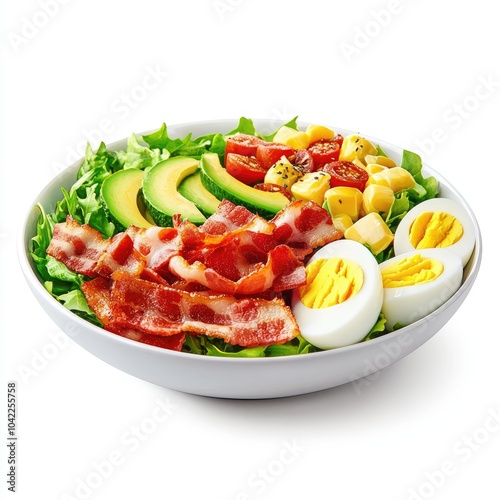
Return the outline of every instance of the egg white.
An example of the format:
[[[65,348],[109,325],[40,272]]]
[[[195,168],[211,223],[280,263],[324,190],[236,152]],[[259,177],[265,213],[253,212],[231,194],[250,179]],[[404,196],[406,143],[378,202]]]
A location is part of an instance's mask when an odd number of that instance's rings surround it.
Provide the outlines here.
[[[393,330],[395,325],[406,326],[423,318],[437,309],[447,301],[458,289],[462,283],[463,270],[461,258],[457,253],[444,248],[415,250],[396,256],[380,264],[381,271],[387,266],[406,257],[411,257],[417,254],[440,261],[444,267],[443,272],[435,279],[426,283],[390,288],[384,288],[382,311],[386,319],[386,326],[389,331]]]
[[[394,252],[396,256],[416,249],[410,241],[409,237],[411,225],[420,214],[427,212],[444,212],[450,214],[460,221],[463,227],[463,236],[455,243],[445,248],[458,254],[461,258],[464,267],[469,260],[473,251],[475,243],[475,227],[471,217],[465,208],[453,200],[446,198],[434,198],[423,202],[412,208],[402,219],[396,230],[394,240]]]
[[[369,332],[377,320],[381,310],[383,297],[383,290],[381,274],[377,261],[368,249],[361,244],[351,240],[338,240],[324,246],[312,257],[308,263],[320,258],[328,259],[334,257],[351,260],[358,264],[363,272],[363,284],[360,290],[344,302],[325,308],[316,309],[305,306],[300,299],[299,290],[295,289],[292,298],[292,309],[304,339],[322,349],[329,349],[346,346],[361,341]]]

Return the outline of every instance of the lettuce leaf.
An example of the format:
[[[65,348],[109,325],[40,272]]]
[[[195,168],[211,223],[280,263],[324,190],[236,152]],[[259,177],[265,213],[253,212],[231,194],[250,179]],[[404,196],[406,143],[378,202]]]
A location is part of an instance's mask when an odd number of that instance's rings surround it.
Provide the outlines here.
[[[223,357],[237,357],[241,358],[252,357],[271,357],[302,354],[321,351],[322,350],[312,345],[303,339],[300,335],[290,341],[283,344],[266,346],[260,346],[249,348],[227,344],[221,339],[209,336],[193,335],[187,334],[182,351],[203,355]]]
[[[251,119],[245,117],[241,117],[236,128],[226,134],[228,136],[234,135],[238,133],[252,135],[256,135],[255,127]]]
[[[365,338],[361,341],[363,342],[379,337],[386,334],[387,333],[386,326],[386,319],[383,313],[380,313],[379,317],[377,321]]]
[[[153,166],[160,161],[169,158],[172,154],[165,148],[151,148],[140,144],[135,134],[132,134],[128,139],[126,151],[117,151],[116,154],[118,161],[123,169],[135,168],[143,170]]]
[[[417,154],[407,150],[404,150],[402,156],[401,167],[408,171],[412,175],[416,182],[415,186],[407,190],[408,196],[413,205],[432,198],[436,197],[438,193],[438,181],[432,176],[424,178],[422,171],[422,162],[421,157]]]

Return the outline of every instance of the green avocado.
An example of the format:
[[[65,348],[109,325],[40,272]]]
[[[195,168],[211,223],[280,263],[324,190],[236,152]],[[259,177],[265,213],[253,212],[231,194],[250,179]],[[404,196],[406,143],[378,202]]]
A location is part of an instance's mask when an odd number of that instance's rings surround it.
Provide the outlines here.
[[[157,225],[165,227],[173,225],[172,216],[176,214],[180,214],[182,219],[187,219],[195,224],[202,224],[206,219],[202,213],[193,202],[181,195],[178,190],[180,184],[187,177],[197,171],[199,165],[199,161],[195,159],[186,157],[175,157],[159,162],[146,173],[142,185],[142,192],[145,203],[154,220]]]
[[[132,168],[115,172],[103,181],[101,189],[101,199],[108,215],[119,231],[124,230],[131,225],[143,228],[151,227],[152,224],[143,214],[139,208],[142,202],[140,192],[145,174],[142,170]]]
[[[199,171],[197,171],[184,179],[179,186],[178,190],[180,194],[195,204],[205,216],[209,216],[215,213],[221,201],[205,188],[201,181],[201,175]]]
[[[201,168],[201,179],[204,186],[216,197],[221,200],[226,199],[238,205],[244,206],[253,212],[261,216],[270,219],[290,202],[285,195],[277,192],[267,192],[256,189],[239,181],[229,174],[221,164],[218,155],[214,153],[207,153],[202,156],[200,164]]]

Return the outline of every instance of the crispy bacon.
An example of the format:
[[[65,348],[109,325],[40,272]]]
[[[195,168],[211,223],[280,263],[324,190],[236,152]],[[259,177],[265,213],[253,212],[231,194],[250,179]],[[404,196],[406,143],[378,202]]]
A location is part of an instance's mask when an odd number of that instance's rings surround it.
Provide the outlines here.
[[[81,225],[74,219],[68,215],[66,222],[55,224],[52,238],[46,253],[64,264],[70,269],[80,274],[91,277],[98,275],[95,270],[98,261],[103,252],[108,248],[110,241],[103,238],[99,232],[87,224]]]
[[[129,339],[155,346],[172,350],[181,351],[185,338],[185,333],[180,333],[173,335],[167,337],[144,333],[140,331],[129,328],[118,327],[112,323],[112,299],[111,295],[112,291],[113,281],[102,277],[98,277],[90,281],[83,283],[81,288],[89,305],[103,325],[106,330]]]
[[[98,277],[94,279],[86,282],[81,285],[81,289],[86,299],[89,306],[94,312],[99,320],[105,327],[110,323],[111,317],[111,289],[113,282],[112,280],[102,277]]]
[[[157,271],[167,266],[169,260],[173,255],[177,255],[181,250],[181,242],[176,228],[166,228],[155,226],[145,229],[132,226],[125,231],[134,242],[134,249],[138,251],[145,259],[146,263],[146,267]]]
[[[185,341],[186,333],[181,333],[169,336],[161,336],[154,334],[148,334],[140,332],[136,330],[125,328],[112,328],[108,327],[106,330],[126,338],[146,344],[166,349],[177,351],[181,351],[183,345]]]
[[[239,299],[229,295],[205,295],[186,292],[135,278],[126,278],[114,282],[111,293],[112,302],[111,309],[111,327],[129,328],[153,335],[168,336],[186,332],[213,336],[224,339],[227,343],[248,347],[283,343],[295,337],[299,332],[297,324],[290,310],[281,299],[266,300],[245,298]]]
[[[331,217],[327,211],[314,202],[310,201],[294,201],[281,210],[271,221],[276,227],[274,235],[278,242],[288,245],[297,250],[298,254],[303,258],[315,248],[336,240],[343,236],[342,232],[336,229],[332,222]]]
[[[216,212],[207,219],[199,228],[202,233],[214,235],[220,235],[243,228],[249,229],[258,232],[270,233],[275,228],[267,220],[253,213],[243,206],[238,206],[227,200],[223,200],[219,205]]]
[[[128,233],[119,233],[113,237],[108,247],[101,255],[95,268],[95,272],[100,275],[107,277],[112,276],[114,272],[121,273],[126,273],[132,276],[140,276],[146,265],[146,260],[144,256],[134,248],[134,242]]]
[[[191,264],[180,255],[172,257],[169,266],[171,272],[186,281],[199,283],[216,292],[234,295],[253,295],[271,289],[278,291],[294,288],[303,285],[307,279],[304,266],[297,258],[292,250],[287,245],[279,245],[267,253],[267,262],[254,265],[253,269],[235,281],[198,260]],[[221,256],[230,261],[235,256],[226,254]]]
[[[87,225],[80,225],[69,216],[65,223],[56,224],[47,253],[66,264],[70,269],[96,279],[84,283],[81,287],[89,305],[106,329],[116,334],[145,343],[175,350],[181,349],[186,332],[223,338],[226,342],[247,347],[286,342],[300,333],[294,318],[280,295],[305,283],[306,275],[303,260],[314,248],[339,238],[343,235],[333,227],[328,213],[316,203],[301,201],[291,203],[269,221],[224,200],[215,214],[200,227],[176,217],[172,228],[151,227],[144,230],[133,226],[109,239],[103,239],[101,234]]]

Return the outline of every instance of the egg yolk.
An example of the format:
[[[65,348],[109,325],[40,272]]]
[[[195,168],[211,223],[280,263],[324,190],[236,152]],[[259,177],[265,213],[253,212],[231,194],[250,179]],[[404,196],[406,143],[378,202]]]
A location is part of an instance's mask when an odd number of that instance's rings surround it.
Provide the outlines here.
[[[302,303],[306,306],[315,309],[330,307],[344,302],[357,293],[363,285],[364,277],[361,267],[355,262],[337,257],[327,259],[318,259],[314,261],[306,267],[307,279],[306,285],[300,288],[299,292]]]
[[[443,271],[444,267],[442,263],[436,259],[424,258],[420,254],[416,254],[410,257],[407,257],[388,265],[382,269],[382,278],[384,288],[392,288],[422,284],[435,280]]]
[[[417,217],[413,222],[410,229],[409,239],[414,248],[418,249],[431,248],[442,248],[450,246],[457,242],[463,236],[463,227],[460,221],[452,215],[444,212],[424,212]]]

